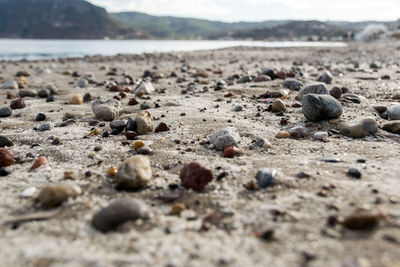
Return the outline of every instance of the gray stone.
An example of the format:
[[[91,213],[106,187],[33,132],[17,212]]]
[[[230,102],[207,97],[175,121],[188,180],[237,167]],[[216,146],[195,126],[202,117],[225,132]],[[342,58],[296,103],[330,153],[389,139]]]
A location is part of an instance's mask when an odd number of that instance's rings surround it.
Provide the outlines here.
[[[14,145],[14,144],[11,140],[11,139],[5,136],[0,136],[0,147],[10,147]]]
[[[107,101],[100,99],[95,101],[94,101],[91,106],[94,113],[97,118],[107,121],[111,121],[116,119],[117,118],[118,118],[120,112],[121,104],[118,100],[114,99],[109,100]]]
[[[400,120],[400,105],[396,105],[389,107],[387,111],[388,113],[389,119],[392,120]]]
[[[120,120],[115,120],[111,122],[110,123],[110,128],[113,129],[114,129],[120,133],[125,129],[126,125],[126,123],[124,121]]]
[[[112,203],[95,214],[91,222],[92,226],[99,231],[104,233],[109,232],[116,229],[120,225],[126,222],[130,221],[134,221],[141,218],[145,219],[149,217],[149,210],[146,204],[140,200],[136,199],[130,199],[126,198],[113,201]]]
[[[314,139],[320,141],[326,141],[329,137],[329,136],[328,132],[316,132],[314,135]]]
[[[307,120],[314,122],[318,122],[324,120],[335,119],[340,117],[343,113],[343,109],[340,102],[332,96],[328,95],[306,94],[302,101],[302,111]]]
[[[126,161],[119,166],[118,171],[116,176],[118,188],[123,189],[136,189],[141,188],[147,185],[151,181],[152,177],[152,171],[149,159],[146,157],[141,155],[137,155]]]
[[[232,146],[236,146],[239,141],[240,141],[240,137],[238,132],[236,128],[231,127],[227,127],[223,129],[222,129],[215,133],[210,137],[209,143],[213,145],[214,145],[215,149],[221,151],[222,151],[227,147]]]
[[[243,110],[243,107],[239,105],[237,106],[235,106],[233,110],[235,112],[239,112]]]
[[[150,81],[144,81],[134,90],[134,94],[138,95],[141,94],[151,94],[156,90]]]
[[[326,83],[327,84],[332,83],[330,82],[334,79],[333,78],[332,74],[328,71],[325,72],[318,76],[317,80],[320,82]]]
[[[9,107],[2,107],[4,108],[0,108],[0,118],[8,117],[12,115],[12,109]]]
[[[3,89],[15,89],[15,90],[19,88],[18,85],[19,84],[15,81],[8,81],[4,83],[3,83],[0,88]]]
[[[388,122],[382,125],[382,129],[388,132],[396,134],[400,134],[400,121],[396,121],[392,122]]]
[[[282,100],[278,99],[273,102],[271,111],[275,113],[279,112],[283,112],[286,111],[286,106],[284,102]]]
[[[152,116],[148,111],[141,111],[137,116],[135,121],[136,125],[136,130],[137,134],[142,135],[149,133],[154,131],[154,128]]]
[[[35,97],[37,96],[37,92],[34,90],[27,89],[23,89],[19,91],[20,98],[21,97]]]
[[[51,129],[51,125],[47,123],[46,124],[42,124],[38,129],[38,131],[47,131]]]
[[[296,138],[302,138],[307,136],[307,129],[305,127],[301,126],[297,126],[292,128],[288,131],[291,136],[291,137]]]
[[[341,99],[339,98],[341,97],[343,93],[341,88],[337,87],[333,87],[330,91],[329,89],[329,94],[335,98],[337,99]]]
[[[41,98],[46,98],[51,95],[51,91],[47,89],[43,89],[39,91],[37,95]]]
[[[320,95],[325,94],[329,95],[329,92],[325,84],[323,83],[314,83],[316,84],[305,85],[300,91],[298,96],[301,101],[305,95],[310,94],[316,94]]]
[[[303,83],[293,78],[286,78],[284,81],[284,86],[289,89],[298,91],[303,87]]]
[[[262,168],[257,172],[256,177],[257,183],[259,187],[264,189],[265,188],[273,186],[275,181],[275,178],[277,174],[277,170],[272,168]]]
[[[89,84],[88,80],[84,79],[86,78],[82,78],[77,82],[76,86],[77,84],[77,87],[81,88],[85,88],[89,86]]]
[[[367,117],[367,118],[356,119],[351,121],[342,123],[339,125],[339,129],[343,135],[355,138],[361,138],[378,132],[378,128],[376,120],[372,118]]]
[[[50,91],[50,95],[55,95],[59,93],[57,92],[59,92],[57,87],[55,86],[57,85],[51,84],[47,84],[44,89]]]

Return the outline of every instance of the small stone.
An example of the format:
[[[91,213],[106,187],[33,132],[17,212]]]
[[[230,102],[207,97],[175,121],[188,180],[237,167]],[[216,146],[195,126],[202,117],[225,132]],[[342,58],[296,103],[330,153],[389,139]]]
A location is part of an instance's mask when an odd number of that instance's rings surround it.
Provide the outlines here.
[[[297,126],[290,129],[289,130],[290,137],[295,138],[303,138],[307,136],[307,129],[305,127],[301,126]]]
[[[35,121],[42,121],[46,120],[46,115],[42,113],[38,113],[35,118]]]
[[[17,109],[21,109],[25,108],[25,103],[23,98],[18,98],[20,99],[12,100],[10,104],[10,108],[14,110]]]
[[[233,111],[235,112],[239,112],[243,110],[243,107],[239,105],[238,105],[234,107]]]
[[[279,99],[278,99],[273,102],[271,111],[274,113],[282,112],[286,111],[286,107],[283,101]]]
[[[361,173],[358,169],[354,168],[350,168],[347,173],[347,175],[353,178],[360,179],[362,175]]]
[[[369,135],[372,135],[378,132],[378,128],[376,120],[373,118],[363,118],[361,119],[357,119],[347,122],[342,123],[338,126],[340,130],[343,135],[355,138],[362,138]]]
[[[388,132],[396,134],[400,134],[400,123],[399,121],[395,121],[393,122],[389,122],[385,123],[382,125],[382,129]]]
[[[134,142],[133,143],[133,147],[135,151],[136,151],[142,147],[144,147],[146,145],[143,141],[139,140],[138,140]]]
[[[3,89],[13,89],[17,90],[19,87],[17,82],[15,81],[9,81],[4,83],[3,83],[0,88]]]
[[[278,132],[275,136],[275,138],[280,139],[286,139],[291,137],[291,134],[289,132],[282,131]]]
[[[298,91],[303,87],[303,83],[295,79],[291,78],[286,78],[284,81],[284,86],[289,89],[291,90],[295,90]]]
[[[74,105],[79,105],[83,104],[83,97],[79,94],[75,94],[70,98],[69,103],[69,104]]]
[[[101,134],[101,130],[100,129],[96,127],[97,128],[94,128],[90,133],[89,131],[89,136],[93,136]]]
[[[124,223],[130,221],[134,221],[138,219],[145,219],[149,217],[149,210],[146,204],[144,204],[141,200],[135,199],[130,199],[126,198],[113,201],[112,203],[95,214],[91,222],[92,226],[99,231],[105,233],[115,230],[119,226]]]
[[[148,111],[141,111],[137,116],[135,121],[136,123],[136,131],[139,135],[143,135],[154,131],[153,121],[152,116]]]
[[[126,123],[124,121],[120,120],[113,120],[115,121],[111,121],[110,124],[109,123],[111,129],[115,130],[119,133],[122,133],[120,132],[124,131],[125,127],[126,127]]]
[[[133,140],[138,136],[136,132],[132,131],[127,131],[125,134],[127,140]]]
[[[151,148],[149,146],[145,145],[146,146],[143,146],[136,150],[137,153],[143,155],[151,155],[153,152]]]
[[[214,145],[215,149],[219,151],[223,151],[226,147],[232,146],[236,146],[240,140],[240,137],[238,132],[236,128],[231,127],[227,127],[223,129],[222,129],[215,133],[210,137],[209,143],[213,145]]]
[[[133,106],[139,104],[139,102],[134,98],[130,98],[132,99],[129,99],[128,105]]]
[[[0,118],[3,118],[8,117],[12,115],[12,109],[9,107],[2,107],[4,108],[0,108]]]
[[[311,177],[312,176],[304,172],[299,172],[301,173],[296,174],[296,178],[301,179],[307,179]]]
[[[11,139],[5,136],[1,136],[0,134],[0,147],[10,147],[14,145],[14,144],[11,140]]]
[[[116,176],[116,175],[118,171],[119,170],[115,167],[113,166],[109,168],[107,173],[111,176]]]
[[[264,189],[268,187],[270,187],[274,185],[276,174],[277,176],[277,171],[276,169],[268,168],[263,168],[259,170],[256,175],[256,180],[259,187]]]
[[[271,78],[269,76],[262,74],[258,75],[254,80],[254,82],[262,82],[271,81]]]
[[[84,78],[82,78],[77,82],[76,86],[80,88],[85,88],[89,86],[89,82]]]
[[[138,95],[142,95],[147,94],[147,95],[152,94],[155,90],[151,82],[147,81],[143,81],[134,91],[134,94]]]
[[[37,192],[37,188],[33,186],[26,188],[20,195],[21,198],[29,198],[33,197],[36,193]]]
[[[83,97],[83,102],[86,102],[84,103],[89,102],[92,100],[92,97],[90,93],[85,93],[85,95]]]
[[[13,152],[5,148],[0,148],[0,168],[7,167],[12,165],[15,163],[14,156]]]
[[[37,92],[34,90],[23,89],[19,91],[19,96],[22,97],[35,97],[37,96]]]
[[[314,139],[320,141],[327,141],[329,136],[328,132],[316,132],[314,135]]]
[[[42,124],[38,129],[38,131],[42,131],[41,132],[50,130],[51,129],[51,125],[47,123],[46,124]]]
[[[41,89],[38,93],[37,95],[41,98],[48,98],[46,97],[50,96],[51,93],[50,90],[45,89]]]
[[[76,179],[76,175],[75,175],[74,171],[65,171],[64,174],[64,179],[69,179],[73,180]]]
[[[42,189],[38,195],[37,200],[42,207],[47,208],[52,208],[60,205],[64,202],[70,198],[76,197],[82,193],[81,188],[78,186],[73,184],[65,183],[66,184],[53,185],[47,186]]]
[[[30,171],[32,171],[42,166],[46,165],[50,164],[49,163],[46,157],[42,156],[41,156],[34,162],[35,163],[31,166]]]
[[[380,219],[379,215],[368,210],[363,209],[359,209],[349,216],[345,218],[342,225],[351,230],[360,231],[372,230],[378,227]]]
[[[334,79],[333,78],[332,74],[328,71],[325,72],[318,76],[317,81],[322,82],[327,84],[332,83],[330,82]]]
[[[302,111],[306,119],[312,122],[318,122],[323,120],[336,119],[340,117],[343,113],[343,109],[341,104],[338,100],[333,97],[329,95],[306,94],[302,101]]]
[[[183,167],[180,172],[180,175],[181,185],[187,189],[192,189],[195,191],[200,191],[204,190],[205,186],[213,180],[213,176],[212,171],[204,166],[200,163],[196,162],[192,162],[190,163],[186,163]]]
[[[0,177],[4,177],[9,175],[11,172],[9,171],[4,167],[2,168],[0,168]]]
[[[170,213],[172,215],[180,215],[185,209],[186,211],[186,208],[184,204],[182,203],[175,203],[172,207]]]
[[[117,118],[118,118],[120,112],[121,104],[118,100],[113,99],[106,101],[105,101],[101,99],[94,101],[92,104],[92,109],[96,117],[103,120],[107,121],[111,121],[116,119]]]
[[[237,148],[233,146],[230,146],[224,149],[223,157],[224,156],[226,158],[234,158],[238,153],[239,152]]]
[[[51,95],[46,98],[46,102],[54,102],[56,100],[54,96]]]
[[[341,88],[337,87],[333,87],[330,91],[329,89],[329,94],[335,98],[337,99],[341,99],[339,98],[341,97],[343,93]]]
[[[58,94],[58,90],[56,86],[57,85],[51,84],[47,84],[44,89],[49,91],[51,95],[55,95]]]
[[[253,141],[255,142],[251,144],[249,148],[252,149],[259,149],[272,148],[272,147],[271,143],[266,139],[264,138],[260,138],[256,140]]]
[[[324,94],[329,95],[329,92],[325,84],[323,83],[317,83],[315,84],[305,85],[300,91],[298,96],[301,101],[305,95],[312,94],[322,95]]]
[[[389,119],[392,120],[400,120],[400,105],[396,105],[389,107],[387,111],[388,113]]]
[[[382,114],[386,112],[387,111],[387,107],[386,106],[378,105],[373,105],[372,108],[377,112],[380,114]]]
[[[118,185],[118,188],[125,189],[136,189],[141,188],[147,185],[150,181],[152,177],[152,171],[149,159],[146,157],[141,155],[137,155],[126,161],[118,168],[118,172],[116,176],[117,181]]]
[[[162,122],[156,127],[155,131],[156,133],[170,131],[170,128],[163,122]]]

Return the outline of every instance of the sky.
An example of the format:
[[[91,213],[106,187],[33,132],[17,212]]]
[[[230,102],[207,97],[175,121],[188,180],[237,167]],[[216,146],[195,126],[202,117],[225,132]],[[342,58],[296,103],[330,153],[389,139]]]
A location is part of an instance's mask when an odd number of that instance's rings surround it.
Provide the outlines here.
[[[165,15],[200,18],[207,19],[225,21],[257,21],[279,19],[296,19],[307,20],[311,19],[324,20],[338,20],[353,21],[374,20],[385,21],[396,20],[400,18],[400,0],[88,0],[89,2],[106,8],[109,12],[128,11],[135,11],[142,12],[154,15]]]

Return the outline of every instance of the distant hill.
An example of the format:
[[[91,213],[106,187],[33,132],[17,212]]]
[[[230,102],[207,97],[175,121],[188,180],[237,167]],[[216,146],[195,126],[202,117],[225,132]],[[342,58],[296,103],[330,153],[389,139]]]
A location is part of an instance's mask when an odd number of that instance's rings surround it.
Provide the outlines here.
[[[105,9],[93,5],[83,0],[0,0],[0,37],[5,38],[27,38],[50,39],[101,39],[106,37],[115,38],[122,35],[131,38],[146,38],[148,35],[135,30],[121,26],[119,23],[110,18]]]
[[[347,36],[349,30],[343,27],[322,22],[318,21],[291,21],[291,22],[279,25],[273,27],[253,29],[254,30],[239,31],[231,35],[235,38],[243,39],[244,38],[252,38],[257,40],[261,40],[270,38],[279,39],[289,39],[314,36],[319,37],[324,37],[329,38]]]
[[[119,13],[111,13],[110,15],[124,25],[128,27],[134,27],[148,33],[156,38],[166,39],[164,38],[178,39],[197,38],[201,37],[207,39],[227,35],[236,31],[252,29],[263,27],[270,27],[287,23],[287,21],[275,21],[253,22],[240,22],[230,23],[198,19],[166,16],[154,16],[143,13],[135,12],[123,12]]]

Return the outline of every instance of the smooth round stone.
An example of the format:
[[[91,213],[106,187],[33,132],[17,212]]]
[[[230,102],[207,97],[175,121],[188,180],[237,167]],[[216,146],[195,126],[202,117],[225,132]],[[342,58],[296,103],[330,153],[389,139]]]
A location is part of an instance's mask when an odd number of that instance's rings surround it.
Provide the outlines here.
[[[19,96],[22,97],[35,97],[37,96],[37,92],[34,90],[24,89],[19,91]]]
[[[396,121],[392,122],[388,122],[382,125],[382,129],[388,132],[396,134],[400,134],[400,121]]]
[[[347,173],[348,176],[358,179],[360,179],[362,175],[360,171],[358,169],[354,168],[350,168]]]
[[[54,102],[56,100],[54,96],[52,95],[51,95],[46,98],[46,102]]]
[[[9,81],[7,82],[6,82],[1,85],[1,89],[18,89],[19,87],[18,88],[18,83],[15,81]]]
[[[79,94],[75,94],[70,98],[69,103],[69,104],[74,105],[79,105],[83,104],[83,97]]]
[[[343,113],[343,109],[340,102],[332,96],[328,95],[306,94],[302,101],[302,111],[304,115],[309,121],[314,122],[318,122],[324,120],[335,119],[340,117]]]
[[[275,113],[282,112],[286,111],[286,107],[283,101],[279,99],[278,99],[273,102],[271,111]]]
[[[25,108],[25,102],[23,98],[19,98],[19,99],[12,100],[10,104],[10,108],[14,110],[17,109],[21,109]]]
[[[38,131],[42,131],[41,132],[50,130],[51,129],[51,125],[47,123],[46,124],[42,124],[38,129]]]
[[[51,91],[47,89],[43,89],[39,91],[37,95],[41,98],[46,98],[51,95]]]
[[[212,171],[204,166],[200,163],[196,162],[192,162],[190,163],[186,163],[183,167],[180,172],[180,178],[182,186],[186,188],[187,189],[191,189],[197,191],[203,191],[206,186],[209,183],[213,180],[213,176]]]
[[[124,121],[120,120],[115,120],[111,122],[110,123],[110,128],[113,129],[117,130],[120,133],[125,129],[126,125]]]
[[[147,185],[151,181],[152,175],[152,171],[149,159],[146,157],[141,155],[137,155],[126,161],[119,167],[116,177],[118,185],[118,188],[125,189],[136,189],[141,188]]]
[[[389,107],[387,111],[388,113],[389,119],[392,120],[400,120],[400,105],[396,105]]]
[[[382,105],[373,105],[372,108],[377,112],[380,114],[382,114],[386,112],[387,111],[387,107]]]
[[[235,112],[239,112],[243,110],[243,107],[239,105],[237,106],[235,106],[233,110]]]
[[[145,219],[149,217],[149,210],[146,204],[140,200],[136,199],[131,199],[125,198],[114,201],[106,207],[102,209],[97,213],[94,216],[90,224],[96,229],[101,232],[106,233],[116,229],[117,227],[126,222],[130,221],[134,221],[141,218]]]
[[[2,107],[4,108],[0,108],[0,118],[3,118],[8,117],[12,115],[12,109],[9,107]]]
[[[335,98],[338,99],[340,99],[341,95],[342,97],[343,92],[341,88],[337,87],[333,87],[330,91],[329,89],[329,94]]]
[[[290,135],[293,138],[299,138],[306,137],[307,135],[307,129],[305,127],[301,126],[297,126],[292,128],[288,131]]]
[[[116,119],[119,115],[121,104],[118,100],[113,99],[106,101],[100,99],[93,102],[91,108],[92,106],[92,110],[97,118],[107,121],[111,121]]]
[[[35,121],[43,121],[47,119],[45,118],[47,118],[45,114],[41,113],[38,113],[35,118]]]
[[[326,72],[325,72],[318,76],[317,80],[320,82],[326,83],[327,84],[332,83],[330,82],[334,79],[333,78],[332,74],[328,71]]]
[[[51,84],[47,84],[44,89],[50,91],[50,94],[53,95],[59,94],[57,93],[59,92],[57,87],[55,86],[57,85]]]
[[[240,137],[238,132],[236,128],[231,127],[227,127],[223,129],[222,129],[215,133],[210,137],[209,143],[213,145],[214,145],[215,149],[219,151],[223,151],[226,148],[230,146],[237,146],[237,144],[240,140]]]
[[[89,82],[84,78],[82,78],[77,82],[76,86],[77,84],[77,87],[81,88],[85,88],[89,86]]]
[[[74,184],[66,183],[64,184],[60,184],[47,186],[42,189],[38,195],[37,200],[43,208],[50,208],[58,206],[70,198],[76,197],[82,193],[81,188]]]
[[[325,141],[329,138],[329,134],[326,132],[316,132],[314,135],[314,139],[320,141]]]
[[[284,81],[284,86],[289,89],[298,91],[299,90],[303,87],[303,83],[293,78],[286,78]]]
[[[0,147],[10,147],[14,145],[14,144],[11,140],[11,139],[5,136],[1,136],[0,134]]]
[[[347,122],[345,122],[339,125],[340,130],[343,135],[355,138],[361,138],[378,132],[378,128],[377,123],[374,118],[363,118],[361,119],[357,119]]]
[[[259,170],[256,175],[256,180],[259,187],[264,189],[265,188],[270,187],[274,185],[275,178],[277,174],[277,170],[272,168],[263,168]]]
[[[316,84],[305,85],[300,91],[298,96],[301,101],[305,95],[312,94],[325,95],[323,94],[329,95],[329,92],[325,84],[323,83],[314,83]]]
[[[143,135],[154,131],[154,128],[152,116],[148,111],[141,111],[137,116],[135,121],[136,123],[136,131],[139,135]]]

